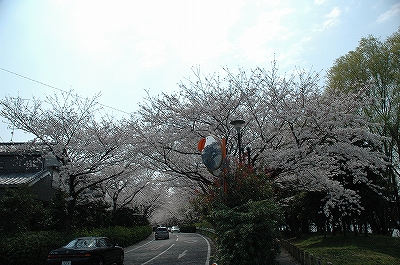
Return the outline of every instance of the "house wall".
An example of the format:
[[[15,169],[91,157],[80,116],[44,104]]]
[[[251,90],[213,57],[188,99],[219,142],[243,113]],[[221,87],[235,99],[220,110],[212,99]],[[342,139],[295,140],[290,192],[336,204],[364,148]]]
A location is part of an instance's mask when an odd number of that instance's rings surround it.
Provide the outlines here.
[[[52,174],[53,170],[44,167],[45,161],[40,154],[34,154],[22,155],[21,153],[7,152],[0,152],[0,175],[6,176],[8,174],[25,173],[32,172],[33,174],[36,172],[43,172],[37,177],[41,179],[34,180],[26,184],[30,186],[33,192],[37,197],[37,199],[45,202],[49,202],[54,194],[55,194],[55,190],[52,186],[53,178]],[[3,195],[6,188],[14,188],[25,184],[21,183],[13,183],[3,182],[3,185],[0,185],[0,196]]]
[[[42,170],[44,165],[44,161],[40,155],[23,155],[16,153],[0,153],[0,170],[3,172],[34,172]]]
[[[48,175],[45,177],[41,179],[32,185],[31,184],[32,191],[37,197],[38,200],[49,202],[52,198],[55,193],[55,191],[52,187],[52,176],[49,172]]]

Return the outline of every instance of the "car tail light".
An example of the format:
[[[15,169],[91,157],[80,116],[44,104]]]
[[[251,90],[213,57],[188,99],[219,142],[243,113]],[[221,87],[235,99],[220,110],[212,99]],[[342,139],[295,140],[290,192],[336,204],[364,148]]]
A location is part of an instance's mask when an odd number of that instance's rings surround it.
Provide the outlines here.
[[[83,254],[78,254],[72,255],[75,257],[89,257],[92,255],[88,253],[81,253]]]

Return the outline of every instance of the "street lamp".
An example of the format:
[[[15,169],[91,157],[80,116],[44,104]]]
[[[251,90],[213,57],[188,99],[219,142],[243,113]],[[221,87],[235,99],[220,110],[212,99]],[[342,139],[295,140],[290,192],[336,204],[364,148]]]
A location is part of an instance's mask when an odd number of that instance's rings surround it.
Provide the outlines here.
[[[237,132],[238,138],[238,142],[239,158],[239,162],[242,163],[242,158],[243,158],[242,154],[241,143],[241,134],[240,132],[243,127],[244,127],[245,121],[243,120],[234,120],[229,123],[232,125],[233,125]]]

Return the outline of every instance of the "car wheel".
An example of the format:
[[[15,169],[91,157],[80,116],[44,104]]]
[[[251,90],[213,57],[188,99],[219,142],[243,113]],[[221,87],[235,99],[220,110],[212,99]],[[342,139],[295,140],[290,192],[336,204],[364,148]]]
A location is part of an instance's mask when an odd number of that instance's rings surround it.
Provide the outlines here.
[[[121,254],[119,258],[119,262],[116,264],[120,265],[123,265],[124,258],[124,254]]]
[[[102,258],[98,258],[98,261],[95,263],[98,265],[104,265],[104,262]]]

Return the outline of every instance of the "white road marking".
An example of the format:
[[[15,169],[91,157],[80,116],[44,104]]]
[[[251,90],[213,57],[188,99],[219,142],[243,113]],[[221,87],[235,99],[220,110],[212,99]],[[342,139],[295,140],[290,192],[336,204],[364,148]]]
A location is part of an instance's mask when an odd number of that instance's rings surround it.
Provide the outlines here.
[[[196,234],[198,235],[204,239],[207,243],[208,250],[205,265],[209,265],[210,256],[211,252],[211,249],[209,241],[205,237],[200,234]],[[147,264],[152,261],[166,252],[175,245],[173,243],[171,246],[164,251],[159,254],[148,261],[145,261],[147,262],[140,264],[143,265]],[[127,253],[140,248],[147,245],[155,240],[154,239],[144,244],[132,249],[124,252]],[[176,235],[177,237],[176,241],[178,241],[178,235]],[[185,253],[186,256],[186,250],[181,254]],[[186,242],[189,243],[193,243],[191,242]],[[178,258],[179,260],[179,257]]]
[[[187,250],[183,250],[185,251],[183,252],[182,253],[178,255],[178,259],[179,259],[186,255]]]
[[[204,239],[207,243],[208,249],[207,257],[206,260],[205,265],[209,265],[209,264],[211,249],[209,241],[206,239],[208,238],[206,238],[200,234],[197,234]]]
[[[142,265],[148,264],[149,263],[157,258],[162,255],[174,246],[174,244],[171,245],[171,246],[164,251],[159,254],[151,259],[141,264]]]
[[[163,247],[162,243],[161,245],[157,245],[146,249],[152,250],[156,250]]]
[[[128,253],[132,251],[140,248],[147,245],[148,244],[154,241],[154,239],[144,244],[134,248],[127,251],[124,252],[127,253]]]
[[[191,244],[192,243],[198,242],[198,240],[194,239],[190,239],[192,240],[186,240],[183,242]]]

